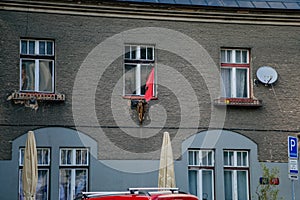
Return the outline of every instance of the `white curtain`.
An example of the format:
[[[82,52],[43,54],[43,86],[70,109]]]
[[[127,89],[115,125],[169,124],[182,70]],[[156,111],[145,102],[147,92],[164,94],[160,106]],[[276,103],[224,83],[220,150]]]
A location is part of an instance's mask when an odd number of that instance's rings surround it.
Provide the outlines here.
[[[236,69],[236,97],[243,98],[247,97],[247,69]]]
[[[231,69],[229,68],[222,68],[221,70],[221,74],[223,83],[222,92],[222,97],[229,97],[230,99],[231,95]]]

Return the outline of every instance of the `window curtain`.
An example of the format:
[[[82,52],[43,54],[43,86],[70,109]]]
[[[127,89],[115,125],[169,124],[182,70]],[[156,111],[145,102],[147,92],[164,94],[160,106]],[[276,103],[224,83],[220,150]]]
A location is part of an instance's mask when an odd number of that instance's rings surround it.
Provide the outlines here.
[[[38,172],[38,180],[36,190],[36,195],[35,199],[38,200],[47,200],[48,198],[48,170],[44,169],[39,169]],[[19,186],[20,184],[19,191],[19,200],[24,200],[23,191],[22,180],[21,176],[22,177],[23,170],[21,168],[19,178]]]
[[[48,92],[52,92],[52,69],[53,65],[52,61],[48,61],[44,60],[42,62],[40,59],[39,74],[39,91]]]
[[[31,60],[22,60],[21,78],[22,82],[21,85],[21,89],[23,90],[34,91],[35,89],[35,61]]]
[[[65,169],[61,169],[60,172],[60,178],[59,195],[59,199],[62,200],[71,200],[73,199],[72,195],[71,180],[71,170]]]
[[[222,90],[222,97],[225,97],[230,98],[231,96],[231,69],[229,68],[223,68],[221,69],[221,73],[223,84],[223,86],[221,92]]]
[[[236,69],[236,97],[243,98],[247,97],[247,69]]]
[[[136,65],[125,65],[125,95],[129,95],[136,94]]]
[[[47,60],[41,61],[40,59],[39,74],[39,91],[50,92],[52,92],[53,91],[52,86],[52,71],[53,65],[52,61],[45,61]]]

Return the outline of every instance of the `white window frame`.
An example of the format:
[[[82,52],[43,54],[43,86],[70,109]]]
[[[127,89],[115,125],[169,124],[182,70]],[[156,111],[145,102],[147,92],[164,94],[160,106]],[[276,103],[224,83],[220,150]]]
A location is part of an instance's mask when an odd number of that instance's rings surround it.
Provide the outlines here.
[[[38,157],[38,174],[42,171],[46,171],[46,177],[47,179],[46,184],[47,188],[46,186],[47,195],[46,193],[47,200],[49,199],[49,193],[50,195],[49,187],[50,181],[49,179],[51,155],[51,151],[50,148],[39,148],[38,146],[37,150],[38,152],[40,151],[44,152],[47,151],[47,158],[44,157],[45,154],[43,153],[39,154],[39,153],[37,154],[42,156],[42,158],[40,160]],[[22,180],[22,175],[24,156],[24,152],[25,148],[20,148],[19,151],[19,198],[21,198],[22,194],[22,186],[21,188]],[[37,188],[37,189],[40,187],[39,183],[38,181]],[[36,194],[36,198],[38,198],[38,195],[37,196]],[[38,193],[38,189],[37,192],[37,195]],[[43,162],[40,162],[41,161]],[[47,162],[44,162],[45,161]]]
[[[224,164],[223,162],[224,168],[224,174],[226,170],[227,171],[231,171],[232,173],[232,186],[231,184],[233,199],[231,200],[238,200],[238,172],[246,172],[246,181],[247,199],[244,200],[249,200],[249,188],[250,184],[249,183],[249,152],[244,150],[224,150],[223,154]],[[241,158],[241,164],[239,164],[238,159],[238,155],[239,153],[243,154],[247,154],[246,162],[243,162],[242,155]],[[225,153],[230,154],[228,153],[232,153],[232,157],[227,156],[226,158],[228,159],[226,162],[225,157]]]
[[[226,92],[222,92],[222,97],[227,98],[250,98],[250,50],[248,49],[230,49],[222,48],[221,51],[221,70],[223,69],[227,69],[231,70],[231,76],[230,83],[231,91],[230,96],[226,96]],[[241,69],[246,70],[246,75],[247,93],[246,97],[238,97],[236,87],[237,89],[237,81],[236,79],[237,69]],[[241,52],[240,55],[240,61],[237,60],[237,52]],[[243,52],[246,52],[246,60],[243,59]]]
[[[55,67],[55,63],[54,65],[55,60],[55,56],[54,41],[52,40],[46,40],[26,39],[21,39],[20,42],[20,91],[29,92],[49,93],[53,93],[55,84],[54,85],[55,77],[54,79],[55,73],[54,69]],[[34,75],[35,79],[34,80],[34,89],[22,89],[22,63],[26,61],[33,61],[35,66]],[[53,63],[52,64],[51,71],[51,90],[47,91],[40,90],[39,86],[40,80],[39,71],[40,73],[40,63],[44,61]],[[46,43],[45,48],[45,53],[43,54],[40,53],[40,42],[44,42]],[[29,49],[29,44],[30,42],[34,42],[35,47],[34,48],[34,53],[31,53]],[[22,52],[22,43],[26,41],[27,47],[26,52]],[[51,53],[48,53],[47,48],[48,48],[47,43],[47,42],[52,44],[51,50],[52,49]]]
[[[71,191],[71,198],[74,199],[76,194],[75,193],[76,183],[75,185],[76,179],[76,171],[80,170],[85,171],[86,177],[86,190],[88,190],[89,176],[89,149],[87,148],[60,148],[60,157],[59,155],[60,161],[60,173],[61,174],[63,170],[70,170],[71,172],[70,183]],[[71,151],[71,162],[70,164],[62,162],[62,156],[63,154],[62,151]],[[80,151],[82,156],[83,151],[84,152],[86,152],[86,162],[83,162],[77,163],[76,158],[76,152],[77,152]],[[61,175],[60,175],[59,179],[59,184],[63,183]],[[61,191],[60,190],[59,194],[60,198],[61,192]],[[64,155],[67,156],[65,153]]]
[[[60,151],[60,166],[89,166],[89,152],[88,148],[61,148]],[[86,153],[86,159],[87,159],[85,163],[83,163],[77,164],[76,161],[76,155],[77,151],[80,151],[82,153],[84,150]],[[62,159],[61,161],[62,155],[62,151],[71,151],[71,162],[70,164],[66,163],[62,163]],[[65,156],[67,156],[66,154]]]
[[[215,163],[214,150],[207,149],[203,149],[199,150],[200,149],[194,150],[195,149],[191,150],[188,150],[188,165],[189,171],[196,171],[197,177],[197,197],[198,195],[199,199],[203,199],[205,196],[204,197],[203,186],[203,173],[207,171],[210,171],[212,175],[212,179],[211,180],[212,184],[211,187],[212,191],[212,195],[211,199],[213,200],[215,199],[214,195],[215,191],[215,185],[214,181],[215,177]],[[205,154],[209,155],[211,156],[205,156]]]
[[[125,78],[126,78],[124,75],[123,82],[123,86],[124,84],[123,91],[123,96],[144,96],[141,91],[142,86],[141,79],[141,68],[144,66],[155,66],[155,46],[153,45],[137,45],[125,44],[124,63],[124,69],[123,74],[127,73],[125,72],[126,65],[135,65],[135,88],[136,94],[127,94],[126,91],[126,87]],[[146,58],[141,58],[141,50],[142,48],[146,48]],[[149,48],[153,49],[152,50],[152,58],[148,58],[148,53],[147,49]],[[135,52],[135,58],[134,58],[132,53],[134,48]],[[155,87],[153,87],[153,93],[155,97]],[[126,49],[130,51],[126,52]],[[127,58],[126,55],[130,55]]]

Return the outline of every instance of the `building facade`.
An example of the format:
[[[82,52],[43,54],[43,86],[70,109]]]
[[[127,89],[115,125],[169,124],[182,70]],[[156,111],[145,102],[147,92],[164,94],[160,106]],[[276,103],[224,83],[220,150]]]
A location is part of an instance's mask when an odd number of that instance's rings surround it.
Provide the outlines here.
[[[197,195],[199,199],[216,200],[258,199],[257,190],[262,173],[261,164],[279,169],[279,196],[288,199],[293,197],[292,185],[288,175],[288,136],[297,136],[299,129],[299,78],[300,72],[298,68],[300,48],[300,2],[295,0],[283,1],[181,1],[90,1],[44,0],[39,1],[9,0],[0,2],[0,31],[1,37],[0,60],[1,65],[0,86],[1,101],[0,108],[0,177],[2,200],[23,199],[21,177],[23,165],[25,143],[28,131],[34,130],[38,152],[38,183],[36,199],[50,200],[54,199],[71,200],[81,191],[121,191],[131,187],[157,187],[159,162],[163,132],[170,132],[174,158],[176,185],[183,191]],[[151,90],[151,101],[145,101],[145,94]],[[152,70],[154,83],[149,85]],[[300,186],[298,181],[294,181],[296,188]],[[294,195],[300,196],[298,189]]]

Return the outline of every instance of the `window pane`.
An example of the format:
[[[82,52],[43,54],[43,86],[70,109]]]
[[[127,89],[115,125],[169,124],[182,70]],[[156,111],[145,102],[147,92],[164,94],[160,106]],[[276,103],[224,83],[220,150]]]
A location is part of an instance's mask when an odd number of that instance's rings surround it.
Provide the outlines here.
[[[232,194],[233,187],[232,189],[233,184],[232,175],[232,171],[225,170],[224,173],[224,179],[225,195],[225,200],[232,200],[233,198],[233,192]]]
[[[136,50],[136,46],[131,46],[131,59],[137,59]]]
[[[211,170],[202,170],[202,199],[211,200],[213,199],[213,171]]]
[[[53,66],[53,62],[52,61],[48,61],[42,60],[44,61],[40,61],[39,72],[39,91],[47,92],[51,92],[53,91],[52,87],[52,83],[53,77],[52,78],[53,69],[52,71]]]
[[[238,199],[247,199],[248,194],[247,193],[247,172],[245,171],[237,171],[237,187]]]
[[[229,164],[229,157],[227,156],[229,156],[227,151],[224,151],[223,155],[224,153],[224,166],[228,166]]]
[[[241,69],[237,68],[236,71],[236,97],[246,97],[248,96],[247,91],[247,69]]]
[[[71,181],[71,170],[69,169],[60,169],[60,174],[59,197],[60,200],[72,200],[73,198],[72,194]]]
[[[237,166],[242,166],[242,162],[241,155],[242,152],[237,152]]]
[[[53,55],[53,42],[47,42],[47,55]]]
[[[35,91],[35,61],[33,60],[22,60],[21,74],[21,90]]]
[[[149,60],[153,60],[153,50],[155,50],[151,47],[147,47],[147,59]]]
[[[202,166],[207,166],[208,164],[208,152],[206,151],[202,151]]]
[[[76,164],[79,165],[77,164],[81,165],[82,156],[81,155],[81,150],[76,150]]]
[[[242,51],[242,63],[248,63],[248,51]]]
[[[61,164],[64,165],[68,165],[72,164],[72,150],[61,150]]]
[[[194,165],[200,165],[199,160],[199,151],[194,151]]]
[[[82,149],[80,150],[76,150],[76,165],[87,165],[88,163],[88,158],[87,160],[88,156],[88,151],[86,149]]]
[[[142,59],[146,59],[146,47],[142,47],[140,48],[141,54],[140,58]]]
[[[24,161],[24,149],[20,149],[20,158],[19,162],[21,162],[19,164],[20,166],[23,165]]]
[[[208,165],[211,166],[213,165],[213,158],[214,160],[213,156],[213,152],[212,151],[208,151]]]
[[[43,150],[41,149],[37,149],[37,163],[38,165],[42,165],[43,163]]]
[[[236,50],[236,63],[241,63],[241,51],[240,50]]]
[[[50,159],[49,150],[48,149],[43,151],[43,156],[44,160],[43,163],[49,165],[50,163],[49,164]]]
[[[232,50],[226,50],[227,55],[226,56],[226,61],[227,63],[231,63],[232,61]]]
[[[35,54],[35,41],[29,41],[29,54]]]
[[[136,93],[136,65],[125,65],[125,95],[137,94]]]
[[[197,175],[197,171],[193,170],[189,170],[188,172],[189,180],[189,192],[192,194],[197,196],[198,195],[197,192],[198,185],[197,182],[198,184]]]
[[[224,63],[226,62],[226,55],[225,50],[221,50],[221,62]]]
[[[38,181],[36,191],[36,200],[47,200],[48,194],[48,170],[38,170]]]
[[[38,169],[38,180],[36,190],[36,196],[35,200],[47,200],[48,198],[48,185],[49,181],[48,180],[49,174],[47,169]],[[22,176],[23,170],[21,169],[19,173],[19,198],[20,200],[24,200],[23,189],[22,180]]]
[[[194,165],[193,158],[194,151],[188,151],[188,155],[189,165]]]
[[[230,151],[224,151],[224,166],[233,166],[234,160],[234,153]]]
[[[153,67],[150,65],[141,65],[141,95],[144,95],[145,93],[146,86],[146,82],[148,78]]]
[[[231,97],[231,69],[229,68],[221,68],[221,73],[223,84],[222,93],[222,97]]]
[[[248,166],[248,152],[243,152],[242,156],[243,162],[243,166]]]
[[[82,161],[81,159],[82,164],[87,165],[88,163],[88,152],[89,151],[85,150],[80,151],[82,152]]]
[[[76,170],[75,185],[75,196],[76,196],[82,192],[88,191],[87,190],[87,170]]]
[[[21,42],[21,54],[27,54],[27,41],[23,40]]]
[[[130,46],[125,46],[125,57],[126,59],[130,59]]]
[[[46,45],[45,41],[40,41],[39,44],[39,54],[41,55],[45,55],[46,51],[45,52]]]

